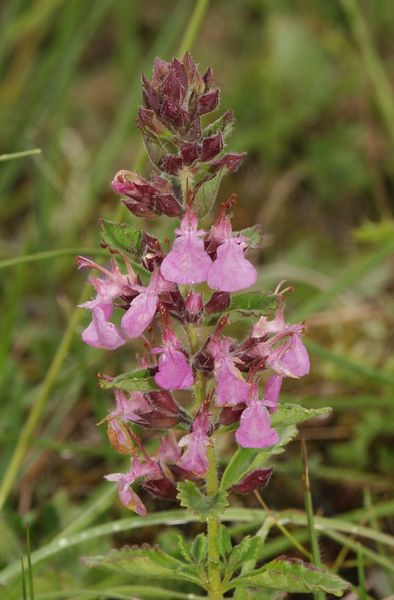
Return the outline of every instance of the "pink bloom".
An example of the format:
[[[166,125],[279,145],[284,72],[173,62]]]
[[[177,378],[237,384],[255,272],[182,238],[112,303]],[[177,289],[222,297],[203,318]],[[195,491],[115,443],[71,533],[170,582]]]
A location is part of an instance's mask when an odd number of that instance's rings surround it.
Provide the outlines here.
[[[209,424],[209,416],[204,407],[196,416],[193,423],[191,433],[181,438],[178,444],[179,447],[187,447],[178,463],[179,467],[187,471],[190,471],[196,475],[204,475],[208,468],[207,447],[211,444],[208,436]]]
[[[181,451],[177,443],[173,432],[169,433],[160,440],[159,459],[160,464],[177,463],[181,455]]]
[[[263,337],[269,334],[282,334],[301,333],[305,327],[302,323],[291,325],[286,324],[284,318],[284,305],[282,304],[276,312],[274,319],[269,320],[264,316],[260,318],[253,328],[252,337],[257,338]]]
[[[274,370],[277,375],[284,377],[284,376],[298,378],[308,374],[310,370],[310,363],[308,354],[306,349],[299,334],[294,334],[286,343],[271,351],[267,359],[268,365]]]
[[[161,272],[164,278],[168,281],[180,284],[194,284],[206,281],[209,269],[212,263],[211,259],[204,249],[204,243],[201,237],[205,234],[204,230],[197,230],[198,220],[194,212],[187,211],[181,222],[180,228],[176,230],[177,237],[174,242],[172,249],[164,259],[161,265]]]
[[[160,293],[169,290],[172,286],[161,277],[160,273],[156,271],[153,274],[148,287],[136,286],[134,287],[141,293],[131,302],[130,306],[124,315],[121,322],[122,329],[128,338],[132,339],[140,336],[151,323],[155,315],[159,299]]]
[[[85,343],[96,348],[103,348],[113,350],[124,344],[126,340],[122,336],[115,325],[108,320],[112,312],[112,305],[96,305],[92,310],[92,321],[82,333],[82,338]]]
[[[144,505],[138,496],[130,487],[135,481],[139,480],[143,481],[147,479],[159,479],[162,475],[160,467],[153,461],[142,463],[136,458],[131,458],[131,468],[129,472],[125,474],[121,473],[115,473],[104,476],[106,480],[117,482],[118,486],[118,492],[119,498],[122,504],[131,510],[142,516],[146,515],[147,511]]]
[[[217,406],[234,406],[238,404],[246,402],[250,391],[250,385],[244,381],[240,372],[235,366],[230,351],[230,342],[225,338],[220,339],[213,337],[209,343],[208,350],[214,358],[214,372],[216,380],[216,402]]]
[[[231,237],[232,233],[231,224],[229,218],[223,215],[220,219],[218,223],[213,226],[211,232],[211,237],[214,242],[219,242],[216,259],[209,270],[207,281],[210,287],[225,292],[234,292],[252,286],[256,282],[257,276],[256,270],[250,261],[244,257],[244,248],[246,248],[246,244],[243,237]]]
[[[267,381],[264,388],[264,405],[271,409],[273,412],[277,410],[278,402],[283,379],[282,377],[277,375],[272,375]]]
[[[248,448],[267,448],[276,444],[279,439],[278,433],[272,428],[269,414],[263,403],[256,398],[251,403],[242,413],[239,427],[235,434],[236,440],[241,447]]]
[[[163,347],[155,349],[155,352],[160,352],[159,365],[159,370],[155,377],[155,382],[164,389],[185,389],[193,385],[194,380],[193,376],[193,372],[185,355],[181,350],[181,345],[172,329],[171,327],[163,331]]]

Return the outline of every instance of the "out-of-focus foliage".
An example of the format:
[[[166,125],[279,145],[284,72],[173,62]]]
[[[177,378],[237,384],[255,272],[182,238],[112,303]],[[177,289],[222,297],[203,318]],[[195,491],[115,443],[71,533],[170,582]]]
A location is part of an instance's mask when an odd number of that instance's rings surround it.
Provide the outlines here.
[[[312,376],[285,386],[286,402],[299,401],[313,408],[331,405],[334,413],[306,425],[302,431],[308,442],[315,507],[330,516],[373,502],[384,502],[392,492],[394,421],[393,297],[394,121],[391,117],[394,83],[394,5],[393,1],[331,0],[212,0],[191,54],[203,66],[211,64],[222,91],[221,106],[233,109],[238,122],[231,144],[233,150],[249,152],[245,166],[222,185],[221,198],[236,190],[240,199],[235,209],[237,229],[260,223],[265,235],[263,249],[254,251],[263,290],[273,289],[281,278],[297,288],[289,301],[290,317],[307,319],[312,361]],[[102,0],[93,3],[80,0],[13,0],[1,4],[0,69],[0,155],[41,147],[42,155],[0,162],[0,262],[21,255],[61,249],[99,248],[97,217],[112,218],[119,201],[108,185],[117,169],[130,168],[140,154],[139,135],[133,124],[140,94],[139,81],[141,70],[149,71],[154,55],[169,59],[178,45],[194,4],[193,0]],[[120,468],[96,423],[106,414],[111,395],[100,389],[92,373],[101,369],[114,373],[132,369],[130,347],[115,356],[82,346],[79,323],[58,376],[52,381],[47,402],[5,508],[0,547],[2,565],[17,560],[23,548],[23,521],[30,520],[34,549],[42,546],[61,533],[61,538],[123,515],[101,477]],[[0,269],[2,300],[0,331],[0,404],[1,476],[8,471],[10,458],[78,299],[84,277],[77,272],[70,255]],[[41,592],[95,586],[110,589],[114,581],[96,578],[77,562],[80,554],[97,554],[97,542],[94,538],[35,567],[36,586]],[[294,441],[263,495],[272,509],[303,507],[299,442]],[[119,541],[153,541],[158,532],[153,528],[99,538],[101,554]],[[381,567],[370,575],[377,598],[388,594],[391,585]],[[326,562],[336,561],[339,540],[323,543]],[[390,531],[392,510],[371,525]],[[168,547],[173,543],[173,528],[160,537]],[[191,537],[200,530],[197,523],[181,530]],[[254,496],[246,501],[233,498],[233,502],[258,506]],[[279,537],[273,541],[286,550],[287,538]],[[11,597],[20,598],[20,587],[10,588]],[[173,507],[153,502],[149,505],[163,510]],[[370,543],[370,549],[380,553],[379,544]],[[163,234],[169,227],[162,219]]]

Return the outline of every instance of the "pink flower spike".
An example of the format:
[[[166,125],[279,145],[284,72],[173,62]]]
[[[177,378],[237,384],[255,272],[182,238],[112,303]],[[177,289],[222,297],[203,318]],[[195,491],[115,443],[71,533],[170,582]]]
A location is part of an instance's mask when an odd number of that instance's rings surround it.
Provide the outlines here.
[[[92,310],[92,321],[82,333],[82,338],[85,343],[96,348],[102,348],[112,350],[114,350],[127,342],[119,332],[116,326],[108,320],[112,311],[112,307],[108,307],[108,305],[97,305]]]
[[[217,289],[224,292],[233,292],[250,287],[256,282],[257,276],[257,272],[252,263],[244,257],[244,251],[236,238],[231,238],[218,246],[217,251],[217,257],[209,270],[207,281],[209,286],[213,289]]]
[[[272,413],[276,411],[278,406],[279,396],[282,384],[283,378],[277,375],[272,375],[267,381],[264,388],[264,405],[271,409]]]
[[[188,211],[183,218],[179,229],[175,230],[178,236],[175,240],[172,249],[164,259],[161,265],[161,273],[166,280],[179,284],[194,284],[206,281],[209,270],[212,264],[211,259],[204,249],[204,242],[201,238],[206,232],[202,230],[197,230],[198,219],[194,212]]]
[[[185,389],[193,385],[194,381],[193,372],[185,355],[181,350],[181,345],[172,329],[168,328],[163,333],[163,347],[155,351],[162,353],[159,359],[159,370],[155,377],[155,382],[161,387],[166,390],[177,389]]]
[[[240,421],[240,425],[235,435],[237,443],[244,448],[269,448],[276,444],[279,440],[279,435],[271,426],[270,416],[267,410],[259,400],[254,400],[242,413]]]
[[[274,370],[277,375],[298,378],[308,374],[310,370],[310,360],[306,349],[299,334],[294,334],[285,344],[273,350],[268,357],[267,360],[268,365]]]

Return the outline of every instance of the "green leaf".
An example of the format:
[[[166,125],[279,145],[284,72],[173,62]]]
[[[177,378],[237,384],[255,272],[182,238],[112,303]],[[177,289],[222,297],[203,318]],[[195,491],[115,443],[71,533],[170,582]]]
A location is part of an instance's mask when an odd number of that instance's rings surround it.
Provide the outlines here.
[[[259,225],[255,225],[244,229],[238,232],[238,235],[245,237],[247,239],[247,243],[249,247],[256,248],[261,247],[262,241],[262,235],[261,228]]]
[[[124,223],[117,223],[105,219],[101,219],[101,236],[104,243],[113,252],[127,255],[133,258],[139,258],[141,250],[142,240],[142,232],[132,225]]]
[[[216,120],[209,125],[204,129],[204,137],[211,136],[221,131],[223,138],[225,142],[228,136],[232,133],[234,126],[234,120],[231,114],[231,118],[229,118],[229,114],[227,111]]]
[[[333,594],[337,596],[341,596],[345,590],[350,587],[347,582],[335,574],[327,570],[315,567],[298,559],[288,559],[284,557],[279,557],[261,568],[239,577],[231,582],[229,589],[240,586],[245,587],[267,588],[277,591],[283,591],[297,593],[317,592],[319,591]]]
[[[114,550],[105,556],[83,557],[82,561],[84,565],[90,568],[100,568],[121,574],[137,577],[157,578],[180,579],[193,582],[201,585],[201,581],[192,568],[179,560],[163,552],[160,548],[145,545],[141,547],[125,547],[119,550]]]
[[[261,450],[260,449],[240,448],[236,451],[226,468],[221,479],[221,489],[226,490],[237,483],[251,471],[260,467],[265,463],[270,456],[284,451],[284,447],[297,435],[297,430],[295,426],[289,426],[280,432],[280,439],[273,447]]]
[[[248,292],[232,295],[229,307],[226,312],[231,311],[238,311],[246,313],[250,313],[265,314],[277,307],[278,298],[276,295],[269,293],[265,293],[258,291],[251,291],[253,292]]]
[[[272,426],[274,427],[294,425],[298,424],[306,420],[320,416],[330,414],[333,410],[329,407],[324,407],[316,409],[308,409],[296,404],[285,403],[280,406],[276,412],[272,414],[271,419]]]
[[[177,547],[182,558],[187,562],[193,562],[193,558],[189,549],[188,545],[186,541],[182,535],[179,535],[178,538],[177,543]]]
[[[214,205],[219,189],[222,178],[229,170],[225,167],[221,167],[213,176],[208,174],[196,187],[196,191],[194,203],[197,208],[198,216],[203,217],[207,214]]]
[[[182,507],[189,509],[192,513],[196,514],[203,518],[211,516],[216,516],[224,511],[224,510],[228,504],[227,495],[222,489],[212,496],[205,496],[192,481],[186,481],[178,484],[178,488],[179,492],[177,497]]]
[[[227,527],[223,524],[221,524],[219,530],[218,544],[219,548],[220,554],[224,559],[230,554],[232,550],[232,546],[231,537]]]
[[[194,561],[198,566],[205,562],[207,554],[207,538],[205,534],[201,533],[195,537],[195,541],[194,539],[191,549],[191,553]]]
[[[100,379],[100,386],[104,389],[110,389],[115,388],[127,391],[136,391],[147,392],[157,390],[158,388],[155,383],[153,378],[148,369],[140,369],[137,370],[121,374],[109,381],[104,378]]]
[[[239,544],[235,546],[230,556],[229,561],[229,567],[234,571],[242,567],[246,563],[251,560],[256,561],[259,557],[263,546],[263,542],[262,538],[257,536],[253,537],[249,536],[245,536]]]

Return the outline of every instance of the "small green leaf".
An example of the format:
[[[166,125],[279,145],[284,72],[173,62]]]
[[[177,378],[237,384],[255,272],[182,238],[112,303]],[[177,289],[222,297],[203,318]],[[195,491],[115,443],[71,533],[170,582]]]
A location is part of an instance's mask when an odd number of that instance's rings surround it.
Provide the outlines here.
[[[188,545],[186,541],[182,535],[179,535],[178,538],[177,543],[177,547],[182,558],[187,562],[193,562],[193,558],[189,549]]]
[[[229,559],[229,567],[234,571],[242,567],[246,563],[251,560],[255,561],[259,558],[263,545],[263,539],[257,536],[253,537],[249,536],[245,536],[242,540],[238,545],[234,547]]]
[[[100,568],[121,574],[141,577],[156,578],[181,579],[193,582],[201,585],[201,580],[195,572],[193,568],[165,553],[159,547],[152,547],[148,545],[141,546],[125,547],[119,550],[113,550],[105,556],[85,557],[81,559],[83,564],[90,568]]]
[[[112,252],[116,252],[127,255],[133,258],[137,258],[140,256],[142,239],[142,231],[131,225],[124,223],[116,223],[105,219],[101,219],[101,236],[105,245],[109,247]]]
[[[212,496],[205,496],[192,481],[186,481],[178,484],[178,488],[179,492],[177,497],[182,507],[188,508],[191,512],[198,515],[203,518],[211,516],[216,516],[224,511],[224,510],[228,505],[227,495],[222,489]]]
[[[226,112],[216,120],[207,126],[204,130],[204,137],[211,136],[221,131],[224,142],[232,132],[234,127],[234,119],[231,113]]]
[[[238,235],[245,237],[247,241],[248,246],[254,248],[261,247],[262,243],[262,235],[261,228],[258,224],[253,226],[249,227],[239,231]]]
[[[341,596],[345,590],[350,587],[347,582],[335,574],[327,570],[315,567],[298,559],[288,559],[284,557],[280,557],[260,568],[241,576],[231,582],[229,589],[240,586],[245,587],[267,588],[277,591],[284,591],[293,593],[322,592],[333,594],[337,596]]]
[[[231,537],[227,527],[223,524],[221,524],[219,530],[218,545],[221,556],[225,559],[230,554],[232,550],[232,546]]]
[[[248,313],[265,314],[272,310],[274,310],[277,306],[278,299],[276,295],[268,293],[264,293],[259,291],[251,291],[253,292],[248,292],[232,295],[229,307],[226,312],[231,311],[238,311]]]
[[[193,543],[191,549],[191,553],[194,561],[197,565],[201,565],[205,562],[207,555],[207,538],[205,534],[201,533],[197,535]]]
[[[196,191],[194,203],[197,208],[198,216],[203,217],[210,211],[215,202],[219,189],[222,178],[228,171],[227,167],[222,167],[213,175],[208,174],[201,182],[196,185]]]
[[[158,388],[155,383],[153,378],[148,369],[141,369],[121,374],[109,381],[103,378],[100,379],[100,386],[105,389],[117,388],[126,391],[136,391],[147,392],[157,390]]]
[[[294,425],[298,424],[306,420],[320,416],[330,414],[333,410],[329,407],[324,407],[316,409],[308,409],[296,404],[285,403],[281,405],[276,412],[272,414],[271,418],[272,426],[274,427]]]
[[[251,471],[260,467],[265,463],[270,456],[284,451],[284,447],[296,436],[297,430],[295,426],[289,426],[280,432],[280,439],[273,447],[261,450],[260,449],[240,448],[234,454],[227,466],[223,474],[221,482],[221,489],[226,490],[237,483]]]

